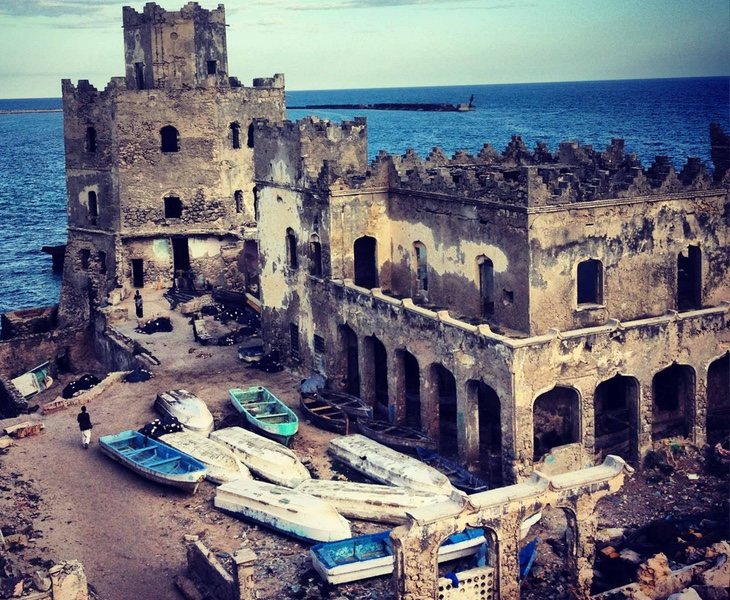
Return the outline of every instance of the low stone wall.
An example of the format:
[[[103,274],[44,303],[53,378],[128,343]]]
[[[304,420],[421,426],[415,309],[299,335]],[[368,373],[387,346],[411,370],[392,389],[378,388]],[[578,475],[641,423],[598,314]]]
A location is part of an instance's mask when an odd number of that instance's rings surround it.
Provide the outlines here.
[[[46,361],[54,362],[58,359],[62,359],[70,366],[80,363],[89,346],[88,329],[84,327],[74,327],[72,328],[56,329],[49,332],[16,337],[10,340],[0,341],[0,362],[1,374],[9,378],[18,376]]]
[[[216,557],[203,543],[191,536],[193,540],[187,546],[188,577],[178,576],[176,580],[176,584],[185,597],[191,600],[210,597],[219,600],[255,600],[256,595],[254,586],[253,567],[257,556],[250,549],[242,548],[233,554],[232,558],[234,563],[234,570],[231,574]]]

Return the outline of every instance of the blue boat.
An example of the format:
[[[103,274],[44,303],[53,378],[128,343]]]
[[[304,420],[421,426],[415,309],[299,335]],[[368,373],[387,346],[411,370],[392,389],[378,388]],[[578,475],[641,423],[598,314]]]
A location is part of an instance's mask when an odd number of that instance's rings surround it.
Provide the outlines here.
[[[183,489],[194,494],[200,482],[205,477],[207,469],[203,463],[182,452],[151,438],[147,437],[136,431],[130,430],[113,435],[102,436],[99,440],[100,448],[106,455],[137,473],[153,481]]]
[[[315,544],[310,550],[313,567],[329,584],[339,584],[392,573],[394,566],[394,560],[389,531],[352,538],[334,542]],[[452,535],[445,540],[438,551],[438,559],[439,563],[476,554],[486,542],[483,529],[473,528]]]
[[[256,432],[266,436],[288,446],[291,439],[296,433],[298,429],[298,417],[294,412],[265,387],[261,386],[254,386],[245,390],[237,388],[229,389],[229,396],[236,410],[242,414],[250,427]]]

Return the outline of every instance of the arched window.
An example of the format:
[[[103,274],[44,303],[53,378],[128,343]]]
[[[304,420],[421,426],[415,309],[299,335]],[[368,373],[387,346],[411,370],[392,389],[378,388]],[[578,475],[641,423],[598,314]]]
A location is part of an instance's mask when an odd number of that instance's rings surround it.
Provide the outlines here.
[[[603,268],[600,260],[590,259],[579,263],[577,273],[577,304],[602,304],[603,300]]]
[[[180,198],[175,196],[169,196],[164,198],[165,219],[177,219],[181,218],[182,214],[182,204]]]
[[[414,242],[416,276],[417,282],[417,291],[428,291],[428,272],[427,251],[424,244],[420,242]]]
[[[85,148],[87,152],[92,153],[96,152],[97,148],[97,136],[96,131],[94,127],[89,126],[86,131],[86,135]]]
[[[238,149],[241,147],[240,132],[240,125],[235,122],[230,124],[232,149]]]
[[[310,258],[310,275],[318,278],[322,276],[322,264],[321,245],[318,234],[311,234],[309,244]]]
[[[677,266],[677,308],[681,311],[701,308],[702,304],[701,250],[699,246],[694,245],[690,245],[686,250],[678,255]]]
[[[179,132],[175,127],[168,125],[160,129],[161,145],[161,152],[179,152]]]
[[[297,240],[293,229],[289,228],[286,231],[286,241],[287,263],[288,267],[293,270],[298,269],[297,246]]]
[[[241,213],[243,210],[243,195],[242,190],[236,190],[234,193],[234,198],[236,210],[237,213]]]
[[[377,287],[378,283],[378,277],[376,257],[376,239],[369,236],[364,236],[354,241],[354,281],[355,285],[369,289]]]
[[[252,148],[254,147],[254,126],[253,122],[249,125],[247,135],[247,147]]]
[[[482,317],[488,317],[494,315],[494,308],[495,304],[494,295],[494,269],[492,260],[484,256],[480,256],[477,260],[479,277],[480,307]]]
[[[98,215],[98,210],[97,195],[95,191],[88,191],[88,214],[90,219],[95,222]]]

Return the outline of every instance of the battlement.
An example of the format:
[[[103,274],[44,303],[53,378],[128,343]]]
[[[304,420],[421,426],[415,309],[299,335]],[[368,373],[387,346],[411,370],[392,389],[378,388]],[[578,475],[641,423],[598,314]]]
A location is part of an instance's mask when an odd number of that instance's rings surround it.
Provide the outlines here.
[[[206,9],[202,7],[196,1],[186,3],[179,11],[167,11],[154,2],[149,2],[145,4],[144,8],[141,13],[129,6],[123,6],[122,13],[123,28],[132,27],[139,27],[148,23],[159,23],[161,19],[171,23],[176,21],[185,19],[190,20],[203,18],[211,23],[217,23],[225,25],[225,9],[223,4],[219,4],[217,9]]]
[[[270,78],[254,78],[252,83],[253,87],[260,88],[285,88],[284,79],[284,74],[280,73],[276,73]]]
[[[441,148],[435,147],[424,160],[411,149],[401,156],[392,156],[382,151],[371,164],[364,177],[345,173],[345,184],[353,188],[383,186],[385,174],[388,187],[407,190],[455,195],[472,199],[524,206],[534,206],[570,203],[710,189],[729,175],[717,176],[718,169],[727,167],[716,165],[715,184],[705,165],[696,157],[690,157],[678,173],[667,156],[658,156],[648,168],[644,169],[634,153],[625,154],[623,139],[613,139],[605,151],[601,152],[573,141],[562,142],[553,154],[544,143],[538,143],[534,151],[529,151],[520,136],[513,136],[501,155],[488,143],[474,156],[460,149],[450,159]]]

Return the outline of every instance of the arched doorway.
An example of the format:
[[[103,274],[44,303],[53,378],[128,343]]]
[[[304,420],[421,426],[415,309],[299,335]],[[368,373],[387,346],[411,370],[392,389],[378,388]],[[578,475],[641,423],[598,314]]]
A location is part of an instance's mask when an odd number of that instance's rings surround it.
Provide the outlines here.
[[[451,372],[440,364],[434,364],[431,368],[431,384],[436,387],[438,398],[439,424],[439,452],[445,456],[458,456],[458,432],[456,386],[455,378]]]
[[[638,458],[638,416],[639,388],[638,381],[632,377],[617,375],[612,378],[601,383],[596,388],[594,398],[594,416],[595,452],[601,461],[607,454],[616,454],[631,462],[636,462]]]
[[[707,389],[707,439],[710,444],[715,444],[730,433],[730,353],[726,353],[723,357],[719,358],[711,363],[708,370]]]
[[[378,283],[376,255],[376,242],[375,238],[368,236],[364,236],[354,241],[354,283],[358,286],[369,289],[377,287]]]
[[[502,467],[502,442],[501,411],[499,398],[494,389],[481,381],[472,380],[467,382],[467,392],[470,405],[476,405],[478,415],[479,465],[480,471],[486,476],[491,488],[501,486],[503,482]]]
[[[365,338],[366,347],[368,352],[368,374],[372,379],[373,385],[374,413],[377,418],[391,421],[391,416],[389,410],[388,377],[387,352],[382,342],[376,336],[369,336]]]
[[[555,447],[578,442],[580,431],[580,420],[579,397],[575,389],[561,386],[557,386],[552,389],[538,396],[533,405],[533,424],[534,436],[533,459],[537,461]]]
[[[693,412],[695,397],[695,374],[693,368],[687,365],[674,364],[655,374],[652,387],[653,397],[652,438],[656,440],[677,436],[686,437],[689,433],[689,421]]]
[[[480,256],[477,260],[479,279],[480,305],[480,315],[483,317],[489,317],[494,315],[495,300],[494,299],[494,268],[492,260],[484,256]]]
[[[405,408],[405,415],[404,424],[409,427],[421,430],[421,409],[420,386],[420,370],[418,362],[414,355],[406,350],[399,350],[397,354],[402,374],[402,383],[404,392]]]
[[[338,326],[341,354],[340,370],[345,392],[356,396],[360,396],[359,356],[358,355],[358,339],[356,334],[348,324]]]

